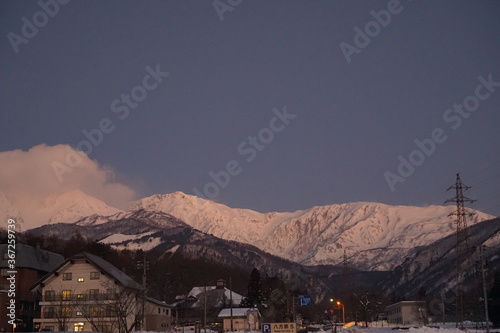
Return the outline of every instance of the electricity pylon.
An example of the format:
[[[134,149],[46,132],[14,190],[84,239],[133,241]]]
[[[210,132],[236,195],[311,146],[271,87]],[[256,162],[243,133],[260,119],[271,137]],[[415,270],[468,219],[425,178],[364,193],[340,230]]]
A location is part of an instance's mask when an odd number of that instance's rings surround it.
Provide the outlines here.
[[[471,188],[465,185],[461,181],[460,176],[457,172],[455,185],[450,186],[447,190],[455,189],[457,195],[444,203],[452,202],[456,204],[456,211],[450,214],[456,216],[456,266],[456,315],[457,327],[462,328],[464,319],[464,285],[463,285],[466,272],[470,270],[471,266],[469,238],[468,237],[466,217],[472,215],[471,213],[467,212],[464,206],[465,201],[471,203],[476,201],[463,196],[463,191]]]

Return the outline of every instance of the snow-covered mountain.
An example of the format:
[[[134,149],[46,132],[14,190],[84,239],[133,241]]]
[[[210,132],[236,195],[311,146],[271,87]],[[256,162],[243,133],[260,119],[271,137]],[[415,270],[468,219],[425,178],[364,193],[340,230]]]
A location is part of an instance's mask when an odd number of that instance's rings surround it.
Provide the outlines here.
[[[28,207],[23,203],[18,203],[13,200],[9,200],[0,192],[0,215],[16,219],[16,224],[21,223],[25,231],[42,225],[60,222],[72,223],[85,217],[93,216],[98,217],[104,217],[122,213],[122,211],[114,207],[109,206],[104,202],[79,190],[73,190],[60,194],[55,194],[47,196],[40,203],[32,203]]]
[[[414,255],[409,257],[388,276],[379,287],[384,290],[405,299],[414,299],[419,290],[424,289],[429,296],[437,297],[431,303],[430,309],[439,314],[442,310],[443,300],[447,307],[453,306],[455,301],[456,269],[457,262],[456,245],[457,240],[456,235],[451,235],[419,249]],[[463,267],[464,273],[464,292],[472,296],[475,292],[482,293],[481,268],[480,261],[484,260],[487,286],[492,287],[494,275],[500,265],[500,256],[498,250],[500,246],[500,217],[471,226],[467,231],[470,254],[470,260],[466,260]],[[478,299],[483,296],[477,293],[474,298]],[[444,296],[448,290],[451,293]]]
[[[455,207],[445,206],[414,207],[408,206],[392,206],[376,203],[361,202],[315,207],[294,212],[283,212],[261,213],[245,209],[232,208],[180,192],[170,194],[150,196],[132,203],[129,209],[134,210],[140,209],[165,212],[185,222],[194,228],[221,238],[250,244],[274,255],[307,265],[330,264],[341,264],[345,253],[350,264],[364,270],[389,270],[401,263],[410,253],[420,246],[425,246],[454,232],[455,228],[454,220],[449,215]],[[477,211],[471,224],[493,217]]]
[[[453,206],[430,206],[426,207],[392,206],[378,203],[360,202],[314,207],[293,212],[280,212],[262,213],[246,209],[234,208],[179,192],[169,194],[149,196],[132,203],[126,213],[80,191],[73,191],[61,195],[48,197],[41,203],[37,216],[43,220],[37,225],[26,223],[26,230],[41,225],[60,222],[73,223],[79,226],[94,226],[133,217],[136,213],[141,212],[141,219],[147,211],[150,225],[163,229],[172,228],[171,224],[165,223],[163,215],[157,213],[167,214],[197,230],[225,240],[249,244],[273,255],[305,265],[339,265],[346,259],[350,265],[363,270],[390,270],[400,264],[417,249],[449,235],[455,231],[454,219],[448,215],[454,211]],[[8,200],[0,198],[0,211],[16,215],[16,211]],[[467,223],[472,224],[494,217],[477,211],[473,219]],[[111,240],[118,239],[127,240],[117,231],[115,236],[108,234]],[[140,246],[140,238],[135,238],[136,246]],[[134,235],[127,235],[131,240]]]
[[[108,216],[121,212],[119,209],[109,206],[105,203],[79,190],[75,190],[59,195],[52,195],[47,197],[41,204],[41,214],[48,216],[48,223],[52,223],[62,221],[75,221],[91,215]]]

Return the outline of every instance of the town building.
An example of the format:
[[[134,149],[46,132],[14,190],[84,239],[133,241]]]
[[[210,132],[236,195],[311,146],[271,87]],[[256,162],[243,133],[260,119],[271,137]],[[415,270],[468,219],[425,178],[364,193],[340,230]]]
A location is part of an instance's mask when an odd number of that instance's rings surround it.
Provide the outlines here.
[[[30,287],[37,281],[64,261],[64,257],[58,254],[40,249],[40,248],[18,243],[13,247],[9,248],[9,244],[0,244],[0,305],[0,331],[12,332],[13,328],[11,322],[16,324],[15,331],[19,332],[26,331],[34,331],[33,323],[33,319],[40,315],[40,309],[37,305],[36,295],[31,292]],[[11,316],[11,311],[6,304],[11,304],[11,300],[15,300]],[[11,259],[14,266],[10,266],[9,259]]]
[[[421,325],[426,324],[426,320],[427,316],[426,311],[426,306],[424,301],[402,301],[387,306],[385,310],[387,314],[387,321],[389,324],[412,325]]]
[[[176,296],[176,302],[172,304],[175,308],[177,313],[177,326],[181,326],[182,324],[199,322],[203,327],[215,325],[218,321],[218,315],[221,309],[232,306],[239,307],[243,299],[243,296],[227,288],[223,279],[215,281],[215,285],[210,285],[193,287],[186,295],[180,295]]]
[[[114,333],[120,333],[139,329],[146,330],[148,317],[155,323],[157,319],[162,321],[158,324],[153,326],[163,328],[171,319],[171,311],[166,312],[167,306],[160,305],[158,301],[152,299],[148,300],[144,299],[143,288],[131,278],[108,262],[97,256],[84,252],[82,252],[69,258],[41,279],[31,289],[41,295],[41,316],[34,321],[40,330],[61,331],[94,331]],[[153,315],[153,311],[160,311],[161,317]]]
[[[222,327],[224,332],[229,331],[238,331],[242,330],[247,331],[259,331],[261,328],[261,316],[259,311],[255,308],[226,308],[222,309],[218,316],[222,321]]]
[[[153,298],[148,297],[145,304],[146,322],[146,331],[170,331],[172,328],[172,313],[173,307],[167,304],[163,301],[159,301]]]

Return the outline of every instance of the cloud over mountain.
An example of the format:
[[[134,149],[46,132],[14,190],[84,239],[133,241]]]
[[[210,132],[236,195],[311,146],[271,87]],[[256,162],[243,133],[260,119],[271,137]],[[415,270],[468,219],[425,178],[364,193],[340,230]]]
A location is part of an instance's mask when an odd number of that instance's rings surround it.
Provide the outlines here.
[[[79,190],[85,194],[98,199],[110,206],[123,208],[136,197],[136,192],[127,185],[115,182],[115,175],[112,169],[102,165],[91,159],[85,154],[76,150],[68,145],[49,146],[45,144],[40,144],[26,151],[20,149],[11,151],[0,152],[0,189],[5,197],[22,215],[26,226],[37,224],[38,220],[43,219],[40,215],[43,203],[49,195],[53,198],[68,192]],[[8,213],[4,207],[0,207],[1,218],[5,218]]]

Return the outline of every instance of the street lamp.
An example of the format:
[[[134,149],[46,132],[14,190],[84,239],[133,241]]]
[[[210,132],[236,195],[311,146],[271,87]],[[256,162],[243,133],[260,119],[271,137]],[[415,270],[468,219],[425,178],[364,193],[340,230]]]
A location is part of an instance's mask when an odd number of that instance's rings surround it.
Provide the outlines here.
[[[330,302],[335,302],[335,306],[334,304],[333,309],[337,309],[342,310],[342,323],[345,324],[345,312],[344,305],[343,303],[339,301],[335,301],[334,299],[330,299]],[[336,326],[335,329],[336,331]]]
[[[336,302],[338,309],[339,307],[342,311],[342,322],[345,326],[345,312],[344,305],[339,301]]]

